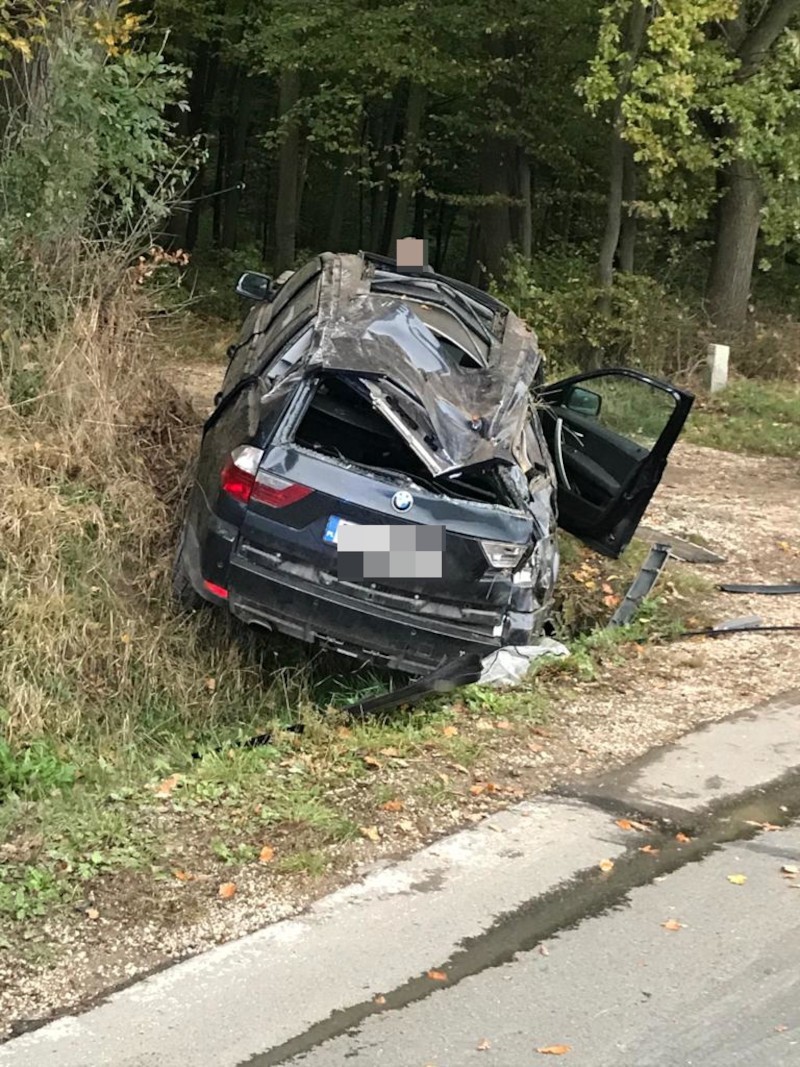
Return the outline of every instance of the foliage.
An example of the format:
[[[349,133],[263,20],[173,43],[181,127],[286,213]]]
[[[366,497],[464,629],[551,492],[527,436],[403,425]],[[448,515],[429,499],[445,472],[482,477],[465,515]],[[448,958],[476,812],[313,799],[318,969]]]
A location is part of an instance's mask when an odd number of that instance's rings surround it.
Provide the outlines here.
[[[620,96],[624,138],[633,146],[637,162],[645,166],[649,183],[649,203],[638,203],[639,212],[663,212],[672,225],[685,227],[707,215],[717,195],[715,177],[735,157],[756,163],[767,194],[763,231],[770,242],[777,243],[800,232],[800,205],[797,161],[800,142],[800,106],[795,89],[800,68],[799,24],[793,24],[768,55],[761,55],[754,70],[743,71],[739,34],[733,25],[740,15],[740,0],[679,0],[657,5],[647,3],[646,47],[636,56],[626,49],[623,28],[634,7],[645,0],[616,0],[602,8],[597,52],[579,86],[591,113],[597,116]],[[623,83],[623,74],[631,70],[630,78]]]
[[[548,375],[561,374],[581,368],[599,356],[604,365],[627,365],[668,376],[685,374],[696,361],[696,326],[680,298],[650,276],[633,274],[620,275],[607,307],[599,299],[601,292],[594,278],[593,264],[587,256],[566,256],[556,253],[540,257],[530,264],[518,255],[510,258],[498,292],[528,323],[536,333],[549,364]]]
[[[6,793],[14,793],[33,799],[45,796],[52,790],[71,786],[75,781],[77,772],[74,766],[59,756],[52,744],[43,739],[37,739],[17,752],[13,751],[5,740],[0,737],[0,800]]]

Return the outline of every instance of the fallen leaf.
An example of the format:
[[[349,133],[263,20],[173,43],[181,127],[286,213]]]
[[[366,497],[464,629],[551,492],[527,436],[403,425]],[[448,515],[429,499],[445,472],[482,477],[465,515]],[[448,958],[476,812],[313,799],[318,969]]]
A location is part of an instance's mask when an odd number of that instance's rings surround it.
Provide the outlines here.
[[[642,832],[651,828],[645,823],[637,823],[635,818],[617,818],[617,824],[621,830],[638,830]]]
[[[727,880],[731,883],[735,885],[741,885],[745,884],[747,880],[747,876],[743,874],[731,874],[727,876]]]
[[[488,1039],[484,1038],[477,1043],[476,1050],[481,1051],[488,1051],[491,1047],[491,1043]]]
[[[404,810],[404,805],[403,801],[395,799],[396,800],[390,800],[381,805],[382,810],[389,812],[399,812]]]
[[[363,762],[366,767],[377,769],[381,769],[383,765],[380,761],[373,756],[369,755],[363,756]]]
[[[778,1025],[774,1027],[775,1031],[780,1033],[784,1032],[788,1029],[788,1025]]]
[[[383,994],[378,994],[373,998],[373,1002],[377,1005],[384,1005],[386,1002],[386,998]]]
[[[484,718],[478,718],[475,723],[475,728],[480,731],[490,731],[494,730],[494,723]]]
[[[218,896],[222,899],[231,899],[236,894],[237,888],[235,883],[231,882],[226,882],[219,885]]]
[[[212,677],[205,678],[204,684],[206,689],[210,692],[215,692],[217,684],[216,679]]]
[[[506,720],[499,720],[495,722],[495,728],[503,730],[509,730],[513,729],[513,725],[510,721]]]
[[[168,798],[176,787],[180,782],[183,776],[180,774],[173,774],[159,783],[155,788],[155,796],[158,798]]]
[[[614,608],[619,605],[621,601],[621,597],[617,595],[604,595],[603,598],[603,602],[606,607],[610,608]]]
[[[610,859],[604,859],[599,862],[598,866],[602,872],[608,872],[612,870],[614,866],[614,862]]]
[[[455,725],[447,725],[443,728],[442,732],[445,737],[452,737],[458,735],[459,731]]]
[[[665,929],[672,932],[676,932],[684,928],[685,928],[685,924],[683,924],[674,919],[670,919],[662,923],[661,926]]]
[[[536,753],[541,753],[544,749],[542,745],[535,742],[528,742],[528,748],[531,752]]]
[[[675,835],[675,840],[680,843],[686,843],[691,842],[692,838],[685,834],[680,832]]]
[[[341,738],[345,738],[350,737],[352,732],[350,728],[344,725],[340,725],[336,731],[337,735]]]
[[[387,747],[379,750],[380,755],[382,755],[388,758],[396,758],[400,756],[399,750],[393,747]]]
[[[603,592],[608,595],[613,595],[614,591],[613,587],[607,582],[602,584],[601,588]]]
[[[363,837],[374,843],[378,843],[380,840],[380,835],[377,826],[371,826],[369,827],[360,827],[359,830]]]
[[[185,882],[189,881],[193,879],[193,875],[185,870],[179,869],[175,869],[173,872],[173,877],[181,882]]]
[[[259,862],[264,863],[270,862],[275,856],[274,848],[268,845],[264,845],[260,851],[259,856]]]
[[[781,872],[785,874],[792,875],[796,875],[800,872],[800,868],[796,865],[789,864],[781,867]]]
[[[649,844],[639,848],[640,852],[652,855],[658,855],[661,850]]]
[[[429,979],[436,981],[444,982],[448,980],[448,976],[445,972],[438,970],[429,970],[426,974]]]
[[[86,910],[85,914],[88,919],[93,920],[98,920],[100,913],[96,908],[91,907]]]
[[[397,825],[399,829],[406,833],[410,833],[414,832],[415,828],[414,823],[410,820],[398,820]]]
[[[572,1050],[570,1045],[559,1044],[561,1045],[555,1045],[536,1048],[536,1052],[541,1054],[556,1055],[563,1055],[568,1053]]]

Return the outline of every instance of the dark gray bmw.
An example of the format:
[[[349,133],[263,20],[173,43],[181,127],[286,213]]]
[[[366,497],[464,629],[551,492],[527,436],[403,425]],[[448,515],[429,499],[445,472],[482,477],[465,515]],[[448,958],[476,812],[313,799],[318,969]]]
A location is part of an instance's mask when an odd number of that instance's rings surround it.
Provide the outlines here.
[[[592,372],[545,385],[535,336],[509,308],[484,292],[424,269],[409,270],[379,256],[323,253],[277,286],[262,274],[244,274],[237,290],[255,301],[235,344],[214,411],[204,426],[195,480],[175,562],[174,592],[186,607],[210,600],[242,620],[414,674],[424,673],[463,653],[487,653],[504,646],[529,644],[548,624],[558,569],[556,523],[605,555],[617,557],[632,538],[692,405],[691,393],[626,368]]]

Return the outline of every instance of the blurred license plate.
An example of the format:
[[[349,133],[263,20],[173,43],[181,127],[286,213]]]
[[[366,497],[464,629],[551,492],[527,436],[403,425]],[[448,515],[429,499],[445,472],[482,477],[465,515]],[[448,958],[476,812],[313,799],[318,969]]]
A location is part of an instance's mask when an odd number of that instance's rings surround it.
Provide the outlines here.
[[[345,521],[337,516],[330,516],[323,535],[323,539],[325,543],[334,545],[338,544],[339,531],[345,527],[359,525]]]

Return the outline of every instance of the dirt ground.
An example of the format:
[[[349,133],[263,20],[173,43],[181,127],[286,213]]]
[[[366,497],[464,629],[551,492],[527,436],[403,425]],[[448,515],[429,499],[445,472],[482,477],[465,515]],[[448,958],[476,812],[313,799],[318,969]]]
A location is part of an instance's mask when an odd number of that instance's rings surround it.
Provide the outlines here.
[[[49,1015],[87,1002],[115,985],[301,910],[313,898],[358,876],[374,862],[402,854],[520,797],[627,761],[703,723],[723,717],[797,686],[800,675],[800,634],[794,633],[683,640],[669,644],[625,646],[602,661],[593,678],[583,682],[570,675],[556,675],[545,684],[552,705],[546,728],[525,728],[465,718],[462,733],[483,729],[489,740],[478,766],[433,768],[449,785],[437,802],[409,801],[403,818],[382,821],[379,838],[332,845],[328,872],[316,879],[304,873],[279,874],[252,864],[236,873],[237,892],[233,900],[219,900],[215,888],[195,892],[191,910],[176,904],[185,886],[155,883],[137,921],[115,922],[113,910],[100,904],[101,918],[88,924],[84,916],[45,922],[40,932],[47,947],[38,953],[0,952],[0,1017],[6,1037]],[[727,558],[724,564],[703,567],[670,561],[664,581],[669,582],[671,569],[689,566],[716,581],[800,581],[800,461],[747,457],[679,444],[646,519],[649,526],[684,537],[694,537]],[[718,620],[757,613],[767,624],[800,624],[800,596],[770,597],[723,595],[716,594],[711,611]],[[391,771],[398,797],[421,769],[399,759]],[[191,397],[198,407],[206,407],[207,393],[219,386],[219,371],[206,365],[202,388]],[[498,783],[498,788],[475,793],[475,781]],[[186,380],[183,368],[175,381]]]

